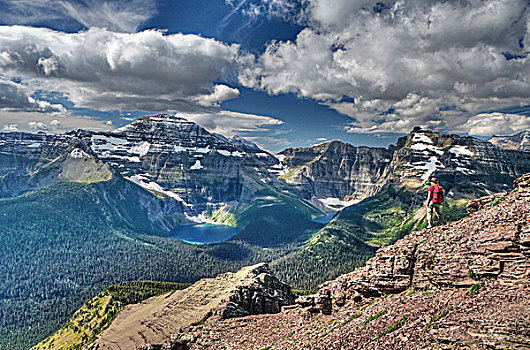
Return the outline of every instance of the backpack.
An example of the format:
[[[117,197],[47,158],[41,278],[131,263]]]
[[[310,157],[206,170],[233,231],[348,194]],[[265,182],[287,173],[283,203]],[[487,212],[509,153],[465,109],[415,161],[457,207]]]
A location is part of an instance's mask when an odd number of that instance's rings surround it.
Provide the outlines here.
[[[441,186],[434,186],[433,190],[432,201],[433,203],[438,204],[442,203],[443,201],[443,187]]]

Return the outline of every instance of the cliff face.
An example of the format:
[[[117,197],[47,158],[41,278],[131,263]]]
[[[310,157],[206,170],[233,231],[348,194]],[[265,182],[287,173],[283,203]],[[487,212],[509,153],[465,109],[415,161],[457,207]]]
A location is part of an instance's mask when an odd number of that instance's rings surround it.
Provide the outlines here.
[[[375,194],[388,182],[398,186],[404,186],[413,191],[425,184],[431,176],[437,176],[442,182],[450,198],[472,198],[509,189],[511,181],[516,177],[530,171],[530,154],[521,150],[500,148],[489,142],[470,137],[442,134],[419,128],[415,128],[409,135],[399,139],[397,143],[386,149],[378,148],[357,147],[337,141],[333,141],[307,148],[295,148],[282,151],[279,156],[285,167],[282,178],[299,189],[304,197],[331,209],[336,209],[352,204]]]
[[[242,349],[272,347],[280,349],[306,348],[313,349],[356,349],[367,348],[390,349],[518,349],[527,348],[530,343],[530,295],[528,289],[530,277],[530,173],[515,182],[516,188],[513,192],[476,201],[471,204],[473,214],[457,222],[410,234],[393,245],[379,249],[375,256],[365,266],[322,285],[317,294],[298,298],[298,307],[284,309],[281,314],[265,318],[244,318],[245,327],[236,327],[234,322],[207,323],[197,334],[198,338],[186,346],[192,349],[199,349],[208,346],[218,349]]]
[[[355,147],[351,145],[337,141],[332,141],[313,147],[288,149],[280,153],[279,157],[288,169],[284,177],[287,182],[295,185],[306,199],[320,199],[323,204],[331,208],[343,206],[342,202],[358,201],[377,192],[385,182],[389,175],[391,157],[393,151],[381,148]]]
[[[418,188],[433,175],[440,179],[447,191],[447,196],[455,198],[473,198],[506,190],[511,188],[511,181],[515,178],[530,171],[530,158],[527,152],[502,149],[493,145],[489,142],[470,137],[462,137],[455,135],[446,135],[416,128],[412,133],[397,142],[392,163],[392,174],[398,183],[402,183],[412,188]]]
[[[489,141],[493,144],[499,147],[512,150],[516,150],[530,152],[530,131],[524,131],[517,134],[508,136],[493,136]]]

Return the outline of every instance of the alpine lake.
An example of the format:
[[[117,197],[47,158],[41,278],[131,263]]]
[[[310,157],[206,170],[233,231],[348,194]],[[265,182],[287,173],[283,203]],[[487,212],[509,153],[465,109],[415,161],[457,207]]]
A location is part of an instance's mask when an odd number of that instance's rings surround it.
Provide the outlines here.
[[[202,223],[198,224],[179,226],[171,230],[169,234],[169,238],[179,239],[187,243],[200,245],[205,244],[221,243],[235,236],[239,231],[237,228],[226,225],[220,225],[208,223]]]

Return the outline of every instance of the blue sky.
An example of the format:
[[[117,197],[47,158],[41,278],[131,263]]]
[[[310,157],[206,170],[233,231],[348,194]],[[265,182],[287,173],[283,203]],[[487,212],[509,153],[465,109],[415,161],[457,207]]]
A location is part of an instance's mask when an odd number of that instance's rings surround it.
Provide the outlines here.
[[[272,151],[294,146],[305,146],[333,139],[339,139],[356,145],[387,146],[417,125],[439,131],[482,136],[509,134],[530,129],[529,5],[527,1],[440,1],[300,0],[110,1],[0,0],[0,129],[9,130],[61,132],[73,128],[109,129],[121,126],[140,116],[161,112],[176,113],[197,122],[212,131],[228,135],[239,134]]]

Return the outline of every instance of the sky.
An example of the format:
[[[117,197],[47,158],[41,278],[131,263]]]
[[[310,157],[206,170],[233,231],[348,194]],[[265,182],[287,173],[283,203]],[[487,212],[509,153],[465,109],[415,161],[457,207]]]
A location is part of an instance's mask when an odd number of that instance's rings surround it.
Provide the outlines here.
[[[530,2],[526,0],[235,0],[172,1],[136,0],[122,1],[80,0],[0,0],[0,127],[1,131],[60,132],[73,129],[110,130],[127,124],[139,117],[159,113],[175,114],[196,122],[210,131],[230,136],[238,134],[271,151],[315,144],[334,139],[360,145],[385,147],[417,126],[441,132],[482,137],[513,134],[530,129]]]

